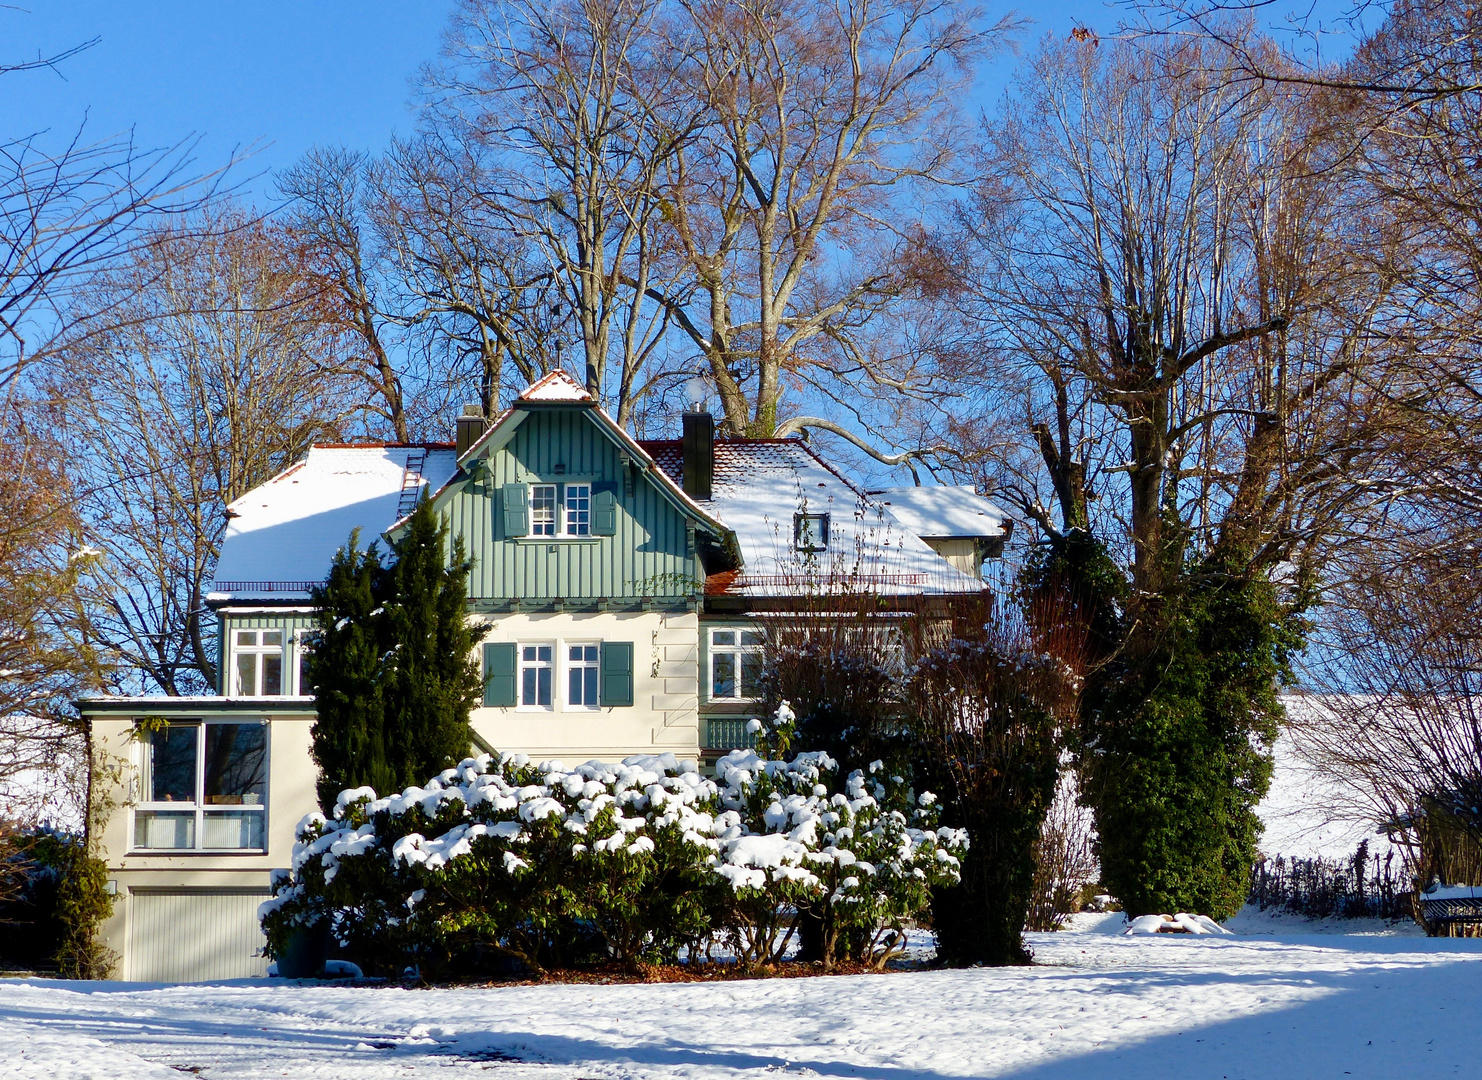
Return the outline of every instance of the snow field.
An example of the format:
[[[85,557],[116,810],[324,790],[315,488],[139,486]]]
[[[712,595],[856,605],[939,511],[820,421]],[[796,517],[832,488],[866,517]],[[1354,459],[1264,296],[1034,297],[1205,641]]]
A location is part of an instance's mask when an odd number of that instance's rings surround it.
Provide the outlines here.
[[[1171,1078],[1465,1077],[1478,1075],[1482,1050],[1482,941],[1373,936],[1289,934],[1271,938],[1178,935],[1120,936],[1115,916],[1080,921],[1081,930],[1031,936],[1040,963],[1033,968],[903,972],[884,975],[660,985],[554,985],[428,990],[247,981],[216,985],[162,986],[34,981],[0,983],[0,1077],[100,1080],[179,1077],[185,1072],[225,1080],[279,1077],[372,1080],[478,1074],[502,1078],[726,1078],[767,1073],[911,1080],[964,1076],[1032,1078],[1036,1080]]]

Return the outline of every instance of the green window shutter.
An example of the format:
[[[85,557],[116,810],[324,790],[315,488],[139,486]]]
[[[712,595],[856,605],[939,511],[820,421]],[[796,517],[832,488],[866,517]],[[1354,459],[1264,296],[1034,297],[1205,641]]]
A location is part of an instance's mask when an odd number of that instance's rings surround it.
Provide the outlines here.
[[[601,673],[600,700],[601,706],[632,706],[634,702],[633,655],[633,644],[629,642],[603,642],[600,651],[600,669]]]
[[[529,531],[528,487],[523,484],[506,484],[502,486],[503,530],[506,537],[527,535]]]
[[[483,705],[487,707],[512,707],[517,704],[516,691],[516,645],[512,643],[486,643],[483,647],[483,659],[485,688]]]
[[[594,535],[609,536],[615,535],[617,528],[617,517],[616,496],[614,491],[606,488],[599,488],[592,493],[591,531]]]

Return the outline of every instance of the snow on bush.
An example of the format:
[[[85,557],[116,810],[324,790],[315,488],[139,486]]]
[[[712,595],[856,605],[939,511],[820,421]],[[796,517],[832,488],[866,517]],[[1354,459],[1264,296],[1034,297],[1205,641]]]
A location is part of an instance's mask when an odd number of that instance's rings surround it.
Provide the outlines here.
[[[903,924],[924,910],[932,885],[954,881],[967,838],[955,830],[935,829],[935,805],[929,794],[915,799],[898,779],[858,773],[838,781],[836,764],[824,754],[800,754],[790,761],[767,761],[748,750],[722,758],[714,781],[668,754],[566,767],[558,762],[531,763],[523,754],[468,759],[422,786],[383,799],[367,788],[342,791],[331,818],[310,814],[300,825],[291,868],[274,882],[274,896],[259,908],[271,955],[281,956],[296,932],[327,921],[337,942],[371,966],[394,973],[409,962],[436,972],[455,959],[501,954],[537,971],[553,957],[569,963],[573,939],[600,937],[602,955],[628,963],[670,961],[720,935],[749,967],[771,962],[784,952],[800,911],[816,912],[837,932],[853,928],[867,935],[871,958],[881,964],[901,948]]]
[[[879,966],[904,949],[904,925],[927,909],[932,886],[956,883],[968,840],[965,831],[936,827],[939,810],[931,792],[916,797],[901,777],[887,774],[880,761],[839,781],[837,762],[822,752],[800,753],[790,761],[768,760],[752,750],[734,750],[717,762],[716,775],[721,786],[720,855],[714,870],[732,886],[731,910],[722,932],[741,963],[759,966],[781,958],[796,928],[798,910],[817,917],[823,928],[824,966],[832,966],[841,937],[860,936],[860,958]],[[755,730],[763,755],[778,733],[790,737],[791,709],[780,706],[771,731],[760,725]]]

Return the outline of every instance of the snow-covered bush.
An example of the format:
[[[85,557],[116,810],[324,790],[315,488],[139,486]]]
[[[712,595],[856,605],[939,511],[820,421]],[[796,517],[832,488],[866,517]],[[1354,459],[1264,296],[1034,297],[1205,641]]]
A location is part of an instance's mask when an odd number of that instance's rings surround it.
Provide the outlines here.
[[[419,788],[381,799],[367,788],[342,791],[331,818],[311,814],[301,823],[290,870],[274,883],[274,896],[259,909],[272,956],[282,957],[296,934],[326,923],[335,939],[363,964],[392,974],[411,962],[437,974],[456,960],[493,952],[539,972],[562,937],[600,935],[606,956],[629,964],[669,961],[719,935],[734,946],[739,963],[753,968],[781,958],[801,910],[820,914],[833,930],[827,961],[840,932],[863,934],[870,958],[881,964],[903,946],[903,925],[926,908],[932,886],[955,881],[966,836],[937,828],[932,797],[915,798],[897,778],[856,773],[840,782],[834,761],[818,752],[776,762],[742,750],[721,760],[716,783],[668,754],[567,768],[556,761],[533,765],[522,755],[468,759]]]
[[[715,870],[731,885],[731,903],[724,929],[740,963],[756,966],[779,960],[789,943],[800,911],[816,915],[823,928],[823,963],[831,968],[845,935],[860,939],[859,958],[880,966],[905,948],[905,924],[926,911],[933,886],[956,883],[968,839],[963,831],[937,827],[937,801],[929,792],[916,797],[902,777],[888,773],[879,761],[840,780],[837,762],[822,752],[805,752],[788,761],[768,759],[751,750],[735,750],[717,762],[716,775],[721,787],[721,849]],[[753,722],[763,755],[780,735],[786,740],[793,717],[786,702],[777,711],[772,729]]]
[[[328,919],[336,939],[354,954],[387,971],[412,960],[435,972],[452,958],[490,949],[540,971],[548,945],[580,923],[599,931],[611,956],[627,962],[668,958],[705,935],[707,902],[695,894],[714,886],[706,865],[714,850],[714,785],[671,755],[629,758],[617,766],[593,762],[570,770],[555,762],[533,765],[522,755],[469,759],[420,788],[379,800],[369,788],[342,792],[331,820],[313,814],[302,823],[290,873],[275,885],[275,896],[260,909],[272,955],[280,955],[294,929]]]

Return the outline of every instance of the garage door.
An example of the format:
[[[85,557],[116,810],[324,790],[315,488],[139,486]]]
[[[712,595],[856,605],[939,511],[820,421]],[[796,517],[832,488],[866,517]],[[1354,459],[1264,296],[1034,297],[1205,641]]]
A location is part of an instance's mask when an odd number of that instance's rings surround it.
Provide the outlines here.
[[[132,891],[129,900],[126,978],[133,981],[186,982],[261,976],[265,974],[268,961],[260,955],[265,940],[257,919],[257,908],[269,895],[267,891],[229,890]]]

